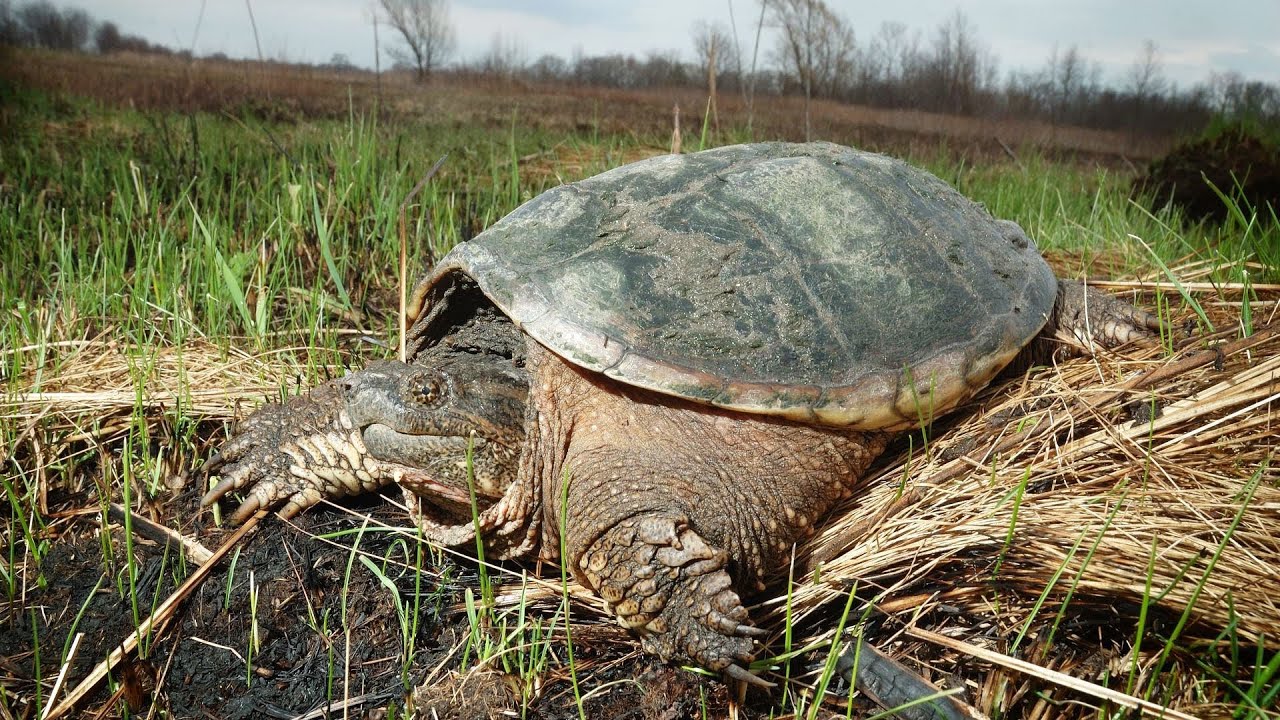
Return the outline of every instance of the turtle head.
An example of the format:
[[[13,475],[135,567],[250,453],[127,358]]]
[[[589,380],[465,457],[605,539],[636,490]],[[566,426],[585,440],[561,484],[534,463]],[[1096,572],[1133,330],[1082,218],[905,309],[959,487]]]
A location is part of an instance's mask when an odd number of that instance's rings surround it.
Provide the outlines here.
[[[480,510],[499,499],[516,477],[521,445],[525,434],[525,409],[528,392],[527,374],[509,359],[497,355],[464,353],[456,356],[428,358],[415,364],[391,361],[374,363],[342,380],[346,416],[360,432],[369,455],[379,463],[397,468],[398,482],[451,516],[468,516],[473,492]]]

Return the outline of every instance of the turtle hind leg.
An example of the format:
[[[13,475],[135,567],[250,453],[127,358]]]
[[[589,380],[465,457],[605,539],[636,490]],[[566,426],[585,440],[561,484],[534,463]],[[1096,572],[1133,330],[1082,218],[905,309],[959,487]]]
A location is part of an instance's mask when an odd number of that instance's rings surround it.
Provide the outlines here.
[[[1124,300],[1112,296],[1078,281],[1062,280],[1059,284],[1052,318],[1042,335],[1050,335],[1090,350],[1094,347],[1113,348],[1131,341],[1149,337],[1162,326],[1159,319]]]
[[[770,686],[742,668],[755,654],[755,639],[765,633],[752,625],[727,572],[728,553],[709,544],[682,519],[657,515],[636,515],[611,527],[582,554],[576,566],[583,579],[603,597],[622,625],[640,634],[644,648],[668,661],[689,662],[754,684]]]

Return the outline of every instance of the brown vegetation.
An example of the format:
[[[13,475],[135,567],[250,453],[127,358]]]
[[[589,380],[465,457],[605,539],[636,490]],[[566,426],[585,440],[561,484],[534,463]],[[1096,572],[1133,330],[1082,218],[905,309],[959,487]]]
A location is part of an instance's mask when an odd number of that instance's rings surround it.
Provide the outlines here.
[[[868,611],[864,635],[994,717],[1097,717],[1101,700],[1000,663],[1019,659],[1153,699],[1205,717],[1227,717],[1244,705],[1230,690],[1259,682],[1214,634],[1275,652],[1280,515],[1274,427],[1280,352],[1280,286],[1219,284],[1202,259],[1172,269],[1221,331],[1205,338],[1170,285],[1159,288],[1173,303],[1174,346],[1129,348],[1038,370],[1023,382],[998,383],[963,411],[895,446],[823,533],[799,551],[795,585],[787,596],[785,578],[752,610],[778,653],[789,608],[796,646],[831,635],[851,587]],[[447,718],[499,711],[525,692],[535,699],[531,717],[574,717],[557,571],[544,567],[529,589],[520,583],[533,566],[508,566],[498,593],[506,608],[523,602],[551,636],[552,665],[528,678],[489,666],[455,675],[469,628],[463,605],[476,564],[439,562],[411,664],[400,665],[395,593],[357,561],[355,546],[375,560],[416,543],[406,514],[374,498],[308,512],[292,524],[262,523],[233,566],[220,565],[139,660],[121,670],[147,677],[144,698],[175,716],[257,717],[271,704],[295,713],[334,701],[378,707],[405,697],[404,677],[427,685],[416,697],[420,709]],[[176,347],[135,346],[103,320],[106,334],[51,343],[49,357],[22,369],[5,412],[17,438],[2,454],[36,478],[48,524],[47,587],[32,586],[0,641],[0,654],[30,699],[33,639],[86,633],[65,666],[70,684],[137,627],[122,592],[99,592],[102,567],[122,568],[127,537],[144,572],[135,596],[150,601],[171,597],[177,574],[165,570],[166,545],[150,545],[96,503],[132,483],[119,449],[141,433],[155,443],[161,492],[132,500],[134,513],[151,513],[187,539],[212,545],[227,537],[197,509],[201,478],[189,470],[209,453],[225,422],[298,381],[295,353],[231,347],[196,338]],[[313,67],[121,54],[101,57],[21,50],[0,64],[0,81],[95,98],[110,105],[271,120],[374,114],[410,126],[525,126],[602,137],[601,143],[566,143],[519,159],[520,173],[533,187],[564,172],[584,173],[614,133],[639,137],[617,160],[664,150],[675,103],[684,109],[686,145],[696,145],[706,95],[692,88],[620,90],[444,73],[421,85],[408,72],[385,75]],[[814,99],[811,108],[814,136],[904,154],[1006,159],[1026,149],[1110,165],[1159,155],[1165,140],[1037,122],[870,108]],[[581,592],[573,607],[573,649],[587,717],[776,716],[785,705],[778,694],[735,705],[729,688],[637,655],[633,637],[602,619],[597,598]],[[756,97],[755,137],[801,139],[803,97]],[[824,650],[796,658],[786,679],[789,697],[804,697]],[[745,126],[744,100],[724,94],[719,109],[724,128]],[[1106,253],[1088,256],[1092,274],[1114,275],[1125,261]],[[933,632],[995,652],[995,662],[939,643]],[[189,437],[173,421],[176,397],[198,422]],[[356,534],[367,522],[404,526],[401,535]],[[1120,286],[1143,294],[1141,305],[1155,307],[1155,281]],[[80,465],[69,486],[50,485],[59,465]],[[1243,306],[1262,330],[1238,340]],[[102,688],[82,706],[116,711]],[[334,633],[339,614],[349,611],[357,633]],[[1170,635],[1198,652],[1163,655]],[[245,640],[261,631],[263,642],[249,658]],[[1082,258],[1050,258],[1076,268]],[[405,598],[412,575],[399,576]]]
[[[708,96],[694,87],[632,90],[507,81],[459,73],[437,73],[431,84],[414,83],[412,73],[385,73],[381,79],[368,72],[275,63],[181,59],[165,56],[122,54],[100,57],[17,49],[13,61],[0,68],[0,76],[30,87],[94,98],[108,104],[181,112],[245,113],[278,121],[301,116],[337,117],[378,110],[400,120],[506,127],[515,114],[522,126],[583,133],[632,134],[661,147],[667,144],[674,104],[682,109],[687,137],[696,138]],[[966,159],[1001,158],[1025,151],[1114,165],[1154,157],[1168,149],[1168,139],[1010,118],[978,117],[852,105],[817,99],[811,105],[812,137],[909,156],[932,156],[940,148]],[[756,139],[804,140],[804,97],[760,96],[755,98],[753,134]],[[747,109],[740,95],[724,93],[719,99],[719,121],[725,129],[746,127]]]
[[[877,599],[875,622],[902,629],[928,628],[1090,680],[1122,676],[1132,667],[1151,668],[1161,649],[1158,642],[1120,654],[1113,649],[1134,636],[1139,607],[1149,601],[1146,632],[1212,641],[1228,625],[1253,641],[1274,648],[1280,608],[1272,589],[1280,582],[1275,524],[1280,522],[1273,413],[1280,362],[1280,326],[1273,325],[1248,338],[1201,349],[1204,338],[1184,337],[1172,358],[1151,347],[1063,363],[1016,386],[1002,387],[933,438],[903,449],[853,504],[855,510],[834,523],[810,546],[809,569],[821,564],[823,581],[797,589],[791,603],[803,613],[819,603],[840,603],[851,584]],[[1066,699],[1060,687],[1037,697],[1027,678],[999,670],[975,686],[979,706],[994,716],[1064,717],[1065,709],[1051,710],[1053,698]],[[1230,329],[1243,287],[1220,286],[1221,300],[1205,302],[1212,320]],[[1220,714],[1189,680],[1185,687],[1170,688],[1174,706],[1197,715]],[[961,673],[973,661],[912,641],[913,652],[944,656],[939,667]],[[1277,286],[1269,286],[1260,308],[1270,323],[1280,319]],[[1110,283],[1114,290],[1136,284]]]
[[[714,118],[718,88],[739,94],[748,111],[745,127],[753,128],[752,108],[758,95],[803,97],[803,140],[814,138],[811,101],[818,99],[873,107],[1045,121],[1055,126],[1078,126],[1166,137],[1197,133],[1215,119],[1277,121],[1280,117],[1280,85],[1246,78],[1240,72],[1211,72],[1207,80],[1182,90],[1165,79],[1158,45],[1145,39],[1124,81],[1104,82],[1100,65],[1072,45],[1062,50],[1055,44],[1040,68],[1015,68],[1006,74],[963,11],[958,8],[929,32],[897,22],[884,22],[875,33],[859,26],[863,41],[857,41],[854,24],[823,0],[760,0],[757,20],[742,27],[753,42],[745,47],[729,4],[730,27],[697,19],[691,27],[695,62],[686,62],[677,50],[649,50],[643,58],[618,52],[590,56],[578,53],[570,60],[548,53],[529,63],[517,39],[494,35],[490,51],[478,59],[454,58],[457,32],[449,18],[449,0],[379,0],[368,15],[374,31],[375,70],[380,70],[383,53],[424,83],[440,71],[495,80],[566,84],[582,87],[646,90],[706,88],[711,96],[707,106]],[[192,50],[174,50],[122,32],[112,21],[100,23],[74,6],[60,10],[48,0],[28,0],[18,7],[0,1],[0,48],[8,46],[108,54],[131,52],[193,59]],[[346,54],[335,52],[325,69],[353,69]],[[249,21],[260,62],[265,58],[250,4]],[[391,31],[388,40],[379,44],[379,26]],[[228,59],[217,51],[205,59]]]

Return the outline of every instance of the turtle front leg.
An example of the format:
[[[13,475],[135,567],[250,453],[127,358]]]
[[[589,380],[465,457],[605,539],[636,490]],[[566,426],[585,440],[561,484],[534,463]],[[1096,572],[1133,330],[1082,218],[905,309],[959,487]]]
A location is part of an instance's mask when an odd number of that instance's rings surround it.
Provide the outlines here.
[[[610,528],[578,558],[577,569],[581,577],[601,595],[622,625],[640,634],[643,648],[667,661],[687,662],[759,685],[772,686],[742,668],[755,655],[755,639],[765,633],[752,625],[727,571],[728,553],[709,544],[684,519],[642,514],[625,520]]]
[[[204,465],[205,473],[220,475],[221,481],[202,497],[201,507],[211,506],[235,490],[244,490],[248,494],[230,518],[233,523],[241,523],[258,510],[281,506],[280,515],[291,517],[325,498],[336,498],[371,491],[395,480],[367,451],[359,428],[352,421],[346,409],[344,379],[324,384],[283,404],[269,404],[259,409],[240,424],[234,437],[225,443]]]
[[[1112,348],[1134,340],[1150,336],[1162,326],[1159,319],[1134,305],[1077,281],[1059,280],[1053,317],[1044,332],[1083,345],[1086,349],[1095,344],[1105,348]]]

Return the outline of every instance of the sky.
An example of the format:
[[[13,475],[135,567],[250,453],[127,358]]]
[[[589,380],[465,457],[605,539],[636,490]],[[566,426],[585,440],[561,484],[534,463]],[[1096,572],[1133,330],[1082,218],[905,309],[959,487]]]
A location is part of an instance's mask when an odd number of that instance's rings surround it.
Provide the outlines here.
[[[1083,57],[1098,64],[1104,81],[1121,86],[1147,40],[1155,41],[1164,77],[1185,89],[1215,73],[1234,71],[1251,80],[1280,83],[1280,0],[904,0],[897,2],[826,0],[854,29],[857,42],[868,43],[882,23],[893,20],[920,32],[925,47],[937,27],[961,8],[981,45],[997,58],[1002,79],[1012,70],[1035,70],[1044,66],[1056,46],[1061,52],[1075,44]],[[449,4],[458,46],[455,58],[476,59],[489,50],[496,36],[516,45],[529,62],[548,52],[569,59],[577,52],[593,55],[621,52],[644,57],[650,50],[675,51],[685,60],[694,60],[690,30],[696,20],[729,24],[731,6],[741,45],[749,55],[760,6],[756,0],[451,0]],[[373,67],[372,0],[55,0],[55,5],[81,7],[100,21],[114,20],[123,32],[176,48],[193,48],[198,55],[222,52],[232,57],[257,57],[247,6],[251,4],[264,55],[270,59],[324,63],[340,52],[359,66]],[[384,48],[393,36],[385,28],[380,35]],[[773,46],[767,28],[762,52]]]

